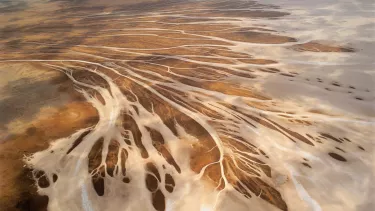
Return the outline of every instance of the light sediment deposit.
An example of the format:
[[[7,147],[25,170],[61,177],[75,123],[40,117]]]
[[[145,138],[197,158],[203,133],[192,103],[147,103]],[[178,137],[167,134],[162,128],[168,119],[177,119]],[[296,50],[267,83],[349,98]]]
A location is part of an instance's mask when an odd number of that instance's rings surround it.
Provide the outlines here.
[[[308,1],[189,0],[131,1],[127,0],[93,1],[55,1],[32,0],[28,1],[0,1],[0,123],[0,210],[49,210],[53,211],[150,210],[164,211],[291,210],[352,210],[365,211],[373,209],[375,167],[374,162],[375,109],[374,64],[374,4],[370,1],[316,1],[314,5]]]

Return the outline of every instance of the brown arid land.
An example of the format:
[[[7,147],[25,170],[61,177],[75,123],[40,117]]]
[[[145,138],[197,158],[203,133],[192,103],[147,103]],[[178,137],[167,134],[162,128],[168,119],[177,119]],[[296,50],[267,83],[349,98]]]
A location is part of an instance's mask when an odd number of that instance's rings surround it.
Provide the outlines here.
[[[0,2],[0,188],[0,210],[189,210],[368,210],[372,206],[370,197],[374,190],[370,179],[375,175],[372,162],[374,126],[374,87],[368,78],[360,82],[348,76],[345,68],[365,54],[353,44],[335,39],[304,39],[302,35],[281,30],[272,23],[293,17],[295,11],[289,11],[278,5],[253,1],[190,1],[168,0],[52,1],[33,0]]]

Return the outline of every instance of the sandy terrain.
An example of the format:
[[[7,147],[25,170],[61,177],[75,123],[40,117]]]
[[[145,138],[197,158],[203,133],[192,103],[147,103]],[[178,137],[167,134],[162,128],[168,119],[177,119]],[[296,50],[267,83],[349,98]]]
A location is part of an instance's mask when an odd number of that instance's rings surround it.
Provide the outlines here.
[[[313,7],[308,3],[269,0],[265,3],[253,1],[185,1],[171,0],[51,1],[34,0],[30,1],[4,1],[0,2],[0,141],[0,210],[182,210],[355,210],[371,210],[375,167],[373,163],[375,107],[374,66],[371,50],[374,45],[374,34],[364,26],[371,27],[373,6],[359,3],[349,16],[347,12],[352,5],[347,2],[318,1]]]

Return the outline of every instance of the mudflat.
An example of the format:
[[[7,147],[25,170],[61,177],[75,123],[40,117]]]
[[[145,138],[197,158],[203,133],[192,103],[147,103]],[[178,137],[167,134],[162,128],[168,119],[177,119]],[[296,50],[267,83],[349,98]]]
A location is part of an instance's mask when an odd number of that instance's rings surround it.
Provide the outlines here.
[[[313,2],[284,0],[280,1],[204,0],[200,1],[162,0],[102,0],[61,1],[0,1],[0,210],[88,210],[213,210],[217,211],[236,210],[371,210],[375,205],[371,198],[374,194],[374,148],[375,122],[374,51],[375,47],[373,18],[375,10],[372,1],[337,2],[332,0]]]

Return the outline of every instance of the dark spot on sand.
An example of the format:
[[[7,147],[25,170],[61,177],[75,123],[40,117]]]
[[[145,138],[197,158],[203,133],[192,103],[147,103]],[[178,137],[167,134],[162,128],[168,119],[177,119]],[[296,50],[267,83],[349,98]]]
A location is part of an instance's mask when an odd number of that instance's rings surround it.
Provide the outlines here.
[[[284,73],[279,74],[287,77],[295,77],[295,75]]]
[[[335,141],[339,143],[340,143],[344,142],[342,141],[337,138],[336,138],[329,134],[323,133],[320,134],[324,137],[320,137],[326,139],[328,138]]]
[[[124,177],[122,181],[125,183],[129,183],[130,181],[131,180],[127,177]]]
[[[334,82],[331,84],[334,86],[340,87],[342,85],[338,84],[340,83]]]
[[[151,174],[147,174],[146,177],[146,185],[147,189],[151,192],[155,192],[157,190],[158,186],[158,181],[155,176],[154,176]]]
[[[104,194],[104,180],[101,176],[97,175],[94,175],[92,178],[92,182],[95,190],[98,195],[99,196],[103,196]]]
[[[165,177],[165,188],[168,192],[172,193],[170,192],[174,192],[173,191],[175,184],[173,177],[169,174],[166,174]]]
[[[345,140],[349,142],[352,142],[347,138],[342,138]]]
[[[312,168],[308,163],[304,162],[302,164],[307,167],[310,168]]]
[[[334,147],[337,149],[343,152],[346,152],[344,150],[338,147]]]
[[[338,154],[331,152],[329,153],[328,153],[331,157],[339,161],[346,162],[347,160],[342,156]]]
[[[154,207],[157,211],[164,211],[165,209],[165,199],[164,194],[160,191],[162,190],[158,190],[157,192],[152,194],[152,200],[153,198],[152,202]]]
[[[306,134],[307,138],[308,136],[309,138],[314,140],[313,136],[309,135],[311,134]]]
[[[59,177],[55,174],[53,174],[53,182],[56,182],[58,178]]]
[[[38,180],[38,186],[41,188],[45,188],[49,187],[50,183],[46,175],[45,174],[41,176]]]

